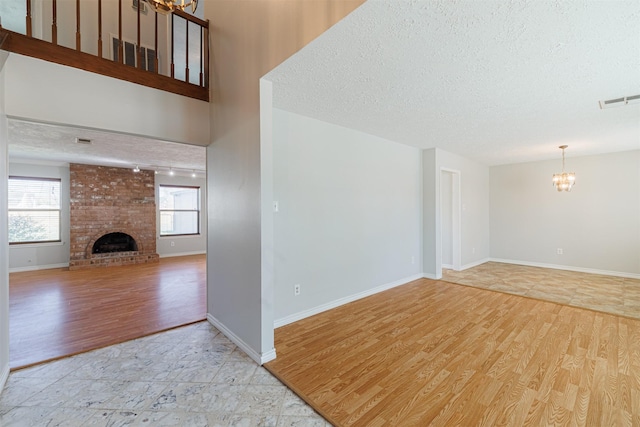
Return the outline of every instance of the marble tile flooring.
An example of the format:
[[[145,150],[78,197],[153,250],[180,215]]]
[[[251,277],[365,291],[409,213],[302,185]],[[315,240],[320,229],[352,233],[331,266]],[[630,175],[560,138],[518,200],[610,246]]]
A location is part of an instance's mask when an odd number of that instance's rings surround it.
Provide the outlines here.
[[[181,426],[331,426],[327,422],[263,368],[256,364],[207,321],[195,324],[10,373],[6,388],[0,395],[0,426],[110,426]]]
[[[442,280],[455,283],[543,300],[633,318],[640,319],[640,279],[636,279],[577,272],[492,262],[488,262],[463,271],[443,270]]]

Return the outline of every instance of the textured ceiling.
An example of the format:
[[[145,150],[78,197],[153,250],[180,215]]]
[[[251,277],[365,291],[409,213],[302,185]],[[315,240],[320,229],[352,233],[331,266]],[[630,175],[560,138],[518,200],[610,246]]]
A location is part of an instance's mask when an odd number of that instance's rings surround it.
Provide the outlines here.
[[[557,146],[568,143],[567,157],[640,148],[640,104],[601,110],[597,101],[640,94],[640,0],[623,1],[389,0],[369,0],[323,35],[264,77],[274,83],[274,106],[286,110],[421,148],[438,147],[490,165],[556,158],[560,155]]]
[[[186,174],[193,170],[203,172],[206,166],[206,148],[202,147],[107,132],[9,119],[9,156],[13,161],[26,160],[35,160],[62,163],[77,163],[121,167],[133,167],[138,164],[141,169],[155,169],[166,172],[170,168]],[[93,142],[89,145],[76,143],[76,137],[89,139]]]

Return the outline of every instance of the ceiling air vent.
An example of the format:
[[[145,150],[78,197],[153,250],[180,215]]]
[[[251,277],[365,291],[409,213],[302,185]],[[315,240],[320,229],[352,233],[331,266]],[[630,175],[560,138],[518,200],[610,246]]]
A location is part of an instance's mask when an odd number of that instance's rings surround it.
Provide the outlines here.
[[[598,101],[601,109],[617,107],[633,104],[640,103],[640,95],[633,95],[635,96],[630,96],[602,101]]]
[[[76,143],[80,144],[91,145],[92,143],[92,141],[90,139],[82,138],[77,137],[75,141]]]

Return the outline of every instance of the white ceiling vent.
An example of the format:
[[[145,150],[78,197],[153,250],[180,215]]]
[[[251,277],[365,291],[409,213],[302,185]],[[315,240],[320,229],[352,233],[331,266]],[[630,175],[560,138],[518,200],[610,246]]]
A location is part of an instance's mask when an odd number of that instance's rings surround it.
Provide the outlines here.
[[[633,95],[635,96],[630,96],[619,98],[603,101],[598,101],[601,109],[617,107],[633,104],[637,104],[640,103],[640,95]]]

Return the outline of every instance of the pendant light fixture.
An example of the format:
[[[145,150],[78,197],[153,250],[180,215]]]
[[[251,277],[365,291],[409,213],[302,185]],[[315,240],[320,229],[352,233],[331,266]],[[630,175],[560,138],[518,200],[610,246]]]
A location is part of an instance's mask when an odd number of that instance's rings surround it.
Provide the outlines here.
[[[566,191],[570,191],[575,183],[576,177],[574,172],[565,173],[565,150],[569,145],[562,145],[558,147],[562,150],[562,173],[558,174],[553,174],[553,178],[552,181],[554,186],[558,192]]]
[[[153,7],[155,11],[165,14],[169,14],[177,10],[184,11],[187,6],[191,8],[192,14],[196,9],[198,4],[197,0],[144,0]]]

